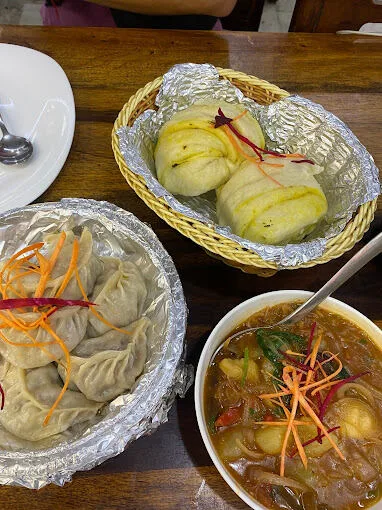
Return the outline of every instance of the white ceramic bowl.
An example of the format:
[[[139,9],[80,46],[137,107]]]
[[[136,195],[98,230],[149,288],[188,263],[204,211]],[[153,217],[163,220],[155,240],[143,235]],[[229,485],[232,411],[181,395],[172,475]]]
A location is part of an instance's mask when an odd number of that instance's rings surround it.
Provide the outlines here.
[[[312,294],[311,292],[294,290],[284,290],[271,292],[254,297],[238,305],[222,318],[213,330],[206,342],[199,361],[195,381],[195,403],[198,425],[205,445],[210,456],[221,475],[236,494],[247,504],[255,510],[267,510],[264,506],[257,502],[242,488],[238,484],[218,458],[208,432],[203,402],[204,398],[204,384],[206,372],[213,354],[224,338],[237,326],[250,316],[267,306],[298,300],[307,300]],[[373,341],[382,349],[382,331],[362,314],[353,308],[333,298],[327,298],[321,306],[328,310],[343,316],[355,323],[368,334]],[[370,508],[382,508],[381,502]]]

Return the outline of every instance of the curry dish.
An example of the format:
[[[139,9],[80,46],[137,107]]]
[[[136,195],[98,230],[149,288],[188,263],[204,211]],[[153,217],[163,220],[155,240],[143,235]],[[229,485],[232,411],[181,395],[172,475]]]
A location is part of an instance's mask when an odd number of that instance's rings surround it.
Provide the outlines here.
[[[363,330],[345,318],[320,307],[295,325],[262,330],[262,327],[279,321],[300,304],[296,302],[266,308],[252,316],[231,333],[253,326],[260,328],[256,332],[246,333],[230,341],[229,337],[210,364],[205,381],[205,413],[212,442],[217,454],[229,472],[252,497],[270,509],[347,510],[372,506],[380,498],[382,487],[382,356],[380,351]]]

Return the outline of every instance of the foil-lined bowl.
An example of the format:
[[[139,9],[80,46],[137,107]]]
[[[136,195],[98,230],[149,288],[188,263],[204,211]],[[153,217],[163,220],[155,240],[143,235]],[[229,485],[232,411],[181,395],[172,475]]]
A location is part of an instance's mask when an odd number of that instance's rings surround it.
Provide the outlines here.
[[[137,194],[163,219],[219,258],[248,272],[262,273],[257,268],[268,268],[263,276],[270,275],[278,270],[312,266],[338,256],[354,245],[368,228],[376,206],[375,201],[380,192],[378,171],[370,154],[343,122],[321,106],[301,97],[294,96],[263,80],[231,70],[220,70],[209,64],[188,64],[176,64],[161,78],[156,79],[132,96],[119,115],[115,123],[112,140],[115,157],[123,174]],[[221,100],[244,105],[259,122],[263,130],[268,148],[287,153],[300,152],[325,168],[317,178],[328,199],[329,207],[327,215],[303,242],[281,246],[266,245],[241,238],[233,234],[229,227],[219,225],[216,217],[215,194],[211,192],[197,197],[172,196],[156,179],[154,152],[160,127],[176,113],[200,100]],[[353,222],[353,228],[348,229],[349,222]]]
[[[0,447],[0,484],[17,485],[38,489],[50,483],[61,485],[69,481],[74,472],[88,470],[123,451],[128,444],[143,435],[153,431],[165,420],[177,394],[183,396],[193,380],[193,368],[184,364],[184,340],[187,318],[187,310],[181,283],[173,261],[149,226],[145,225],[132,214],[110,203],[81,199],[64,199],[57,203],[37,204],[9,211],[0,216],[0,260],[10,256],[18,249],[42,239],[43,235],[60,230],[78,230],[86,226],[93,234],[93,249],[99,255],[113,256],[130,260],[138,265],[146,280],[148,293],[144,315],[152,321],[152,333],[148,339],[148,356],[143,373],[137,380],[131,392],[119,396],[104,407],[96,422],[74,430],[63,441],[51,447],[40,447],[36,449],[17,449],[7,451]]]

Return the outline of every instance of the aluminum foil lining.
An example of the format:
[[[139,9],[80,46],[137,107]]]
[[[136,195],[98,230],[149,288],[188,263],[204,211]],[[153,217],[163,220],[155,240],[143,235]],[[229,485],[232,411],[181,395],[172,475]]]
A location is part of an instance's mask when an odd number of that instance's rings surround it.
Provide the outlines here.
[[[193,381],[193,368],[184,364],[184,339],[186,327],[187,311],[181,283],[173,262],[152,230],[133,215],[109,203],[80,199],[64,199],[57,203],[38,204],[6,212],[0,216],[0,259],[10,256],[15,250],[41,239],[44,234],[64,229],[80,229],[86,225],[92,233],[95,252],[99,255],[113,256],[133,261],[139,266],[146,280],[148,293],[144,315],[150,318],[153,324],[152,334],[148,338],[148,357],[143,373],[130,393],[118,397],[104,408],[97,422],[93,423],[84,430],[76,430],[63,441],[55,446],[31,451],[27,449],[21,450],[12,444],[16,451],[4,451],[4,444],[0,449],[0,483],[38,489],[50,483],[61,485],[71,480],[71,476],[77,471],[87,470],[122,452],[128,444],[143,435],[152,432],[165,421],[176,396],[184,394]],[[0,432],[0,438],[7,442],[8,437]]]
[[[218,233],[255,252],[265,260],[275,262],[280,269],[298,265],[321,256],[329,239],[339,234],[360,205],[376,198],[380,192],[378,171],[370,154],[345,124],[318,104],[298,96],[291,96],[267,106],[260,105],[245,97],[242,92],[228,81],[220,79],[216,68],[209,64],[188,64],[175,65],[164,76],[164,80],[156,99],[157,111],[148,110],[139,116],[132,127],[122,127],[118,132],[121,152],[130,170],[144,177],[148,187],[157,197],[163,197],[173,210],[211,226]],[[177,111],[186,108],[199,100],[218,99],[233,103],[242,103],[259,122],[263,130],[267,148],[287,153],[300,152],[324,167],[324,171],[316,177],[325,192],[329,205],[328,214],[304,242],[282,246],[265,245],[249,241],[234,235],[229,227],[219,226],[217,222],[215,192],[196,197],[173,196],[157,182],[153,155],[160,127]]]

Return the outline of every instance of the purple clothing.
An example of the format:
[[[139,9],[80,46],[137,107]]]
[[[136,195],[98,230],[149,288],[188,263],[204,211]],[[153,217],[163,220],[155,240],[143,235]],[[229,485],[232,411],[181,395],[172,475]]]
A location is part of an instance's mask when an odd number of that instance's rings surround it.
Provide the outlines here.
[[[56,7],[52,6],[48,7],[42,6],[40,11],[44,25],[77,26],[108,27],[115,27],[116,25],[109,8],[87,2],[80,0],[64,0],[61,5]]]

